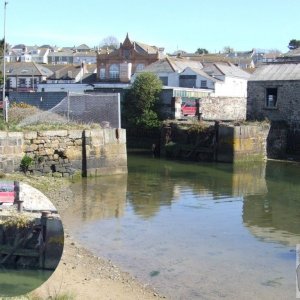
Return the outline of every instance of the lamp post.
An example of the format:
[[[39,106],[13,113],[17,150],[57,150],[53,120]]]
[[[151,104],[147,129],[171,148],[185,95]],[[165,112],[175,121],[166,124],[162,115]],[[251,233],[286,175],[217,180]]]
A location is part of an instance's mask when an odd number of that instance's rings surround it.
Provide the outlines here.
[[[6,62],[5,58],[6,52],[6,41],[5,37],[6,31],[6,7],[8,3],[9,2],[4,1],[4,34],[3,43],[4,41],[3,48],[3,91],[2,100],[4,105],[5,103],[5,114],[4,116],[6,121],[7,121],[6,112],[7,110],[5,98],[6,82]]]

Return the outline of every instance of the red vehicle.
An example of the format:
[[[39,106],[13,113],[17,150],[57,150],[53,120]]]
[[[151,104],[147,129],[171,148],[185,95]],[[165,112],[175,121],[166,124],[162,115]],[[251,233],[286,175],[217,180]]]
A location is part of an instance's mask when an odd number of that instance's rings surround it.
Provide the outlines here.
[[[0,180],[0,205],[4,204],[13,204],[14,202],[15,194],[14,187],[14,183],[12,182],[7,182],[3,181],[2,183]]]
[[[188,101],[184,103],[183,103],[181,107],[181,109],[182,115],[187,116],[195,116],[196,114],[196,105],[195,101]]]

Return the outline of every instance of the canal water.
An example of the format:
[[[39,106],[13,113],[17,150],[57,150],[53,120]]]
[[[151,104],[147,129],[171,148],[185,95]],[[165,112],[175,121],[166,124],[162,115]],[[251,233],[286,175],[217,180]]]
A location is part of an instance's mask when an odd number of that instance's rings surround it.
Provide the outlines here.
[[[74,183],[72,188],[76,197],[76,203],[63,217],[74,236],[96,254],[111,260],[145,283],[155,287],[160,293],[172,299],[294,299],[296,295],[296,244],[300,243],[300,164],[277,162],[242,165],[175,162],[135,154],[128,156],[128,174],[87,179]]]

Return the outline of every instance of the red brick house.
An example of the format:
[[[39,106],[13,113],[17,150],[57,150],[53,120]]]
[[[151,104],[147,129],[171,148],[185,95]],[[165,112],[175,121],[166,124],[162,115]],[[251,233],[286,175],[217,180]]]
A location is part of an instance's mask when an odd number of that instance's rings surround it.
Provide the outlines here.
[[[100,82],[121,82],[126,83],[130,82],[131,77],[135,72],[144,69],[148,65],[159,60],[159,59],[163,57],[163,53],[164,49],[129,40],[128,33],[123,43],[120,43],[120,48],[112,50],[106,49],[101,49],[97,54],[97,80]]]

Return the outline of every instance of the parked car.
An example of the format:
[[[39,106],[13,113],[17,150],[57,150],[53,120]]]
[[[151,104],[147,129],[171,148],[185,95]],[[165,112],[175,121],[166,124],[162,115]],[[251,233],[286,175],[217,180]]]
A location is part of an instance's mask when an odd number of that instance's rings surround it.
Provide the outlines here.
[[[188,101],[184,103],[183,103],[181,107],[181,109],[182,115],[187,116],[195,116],[196,114],[196,109],[197,109],[195,101]]]
[[[13,182],[0,182],[0,205],[13,205],[15,197],[14,184]]]

